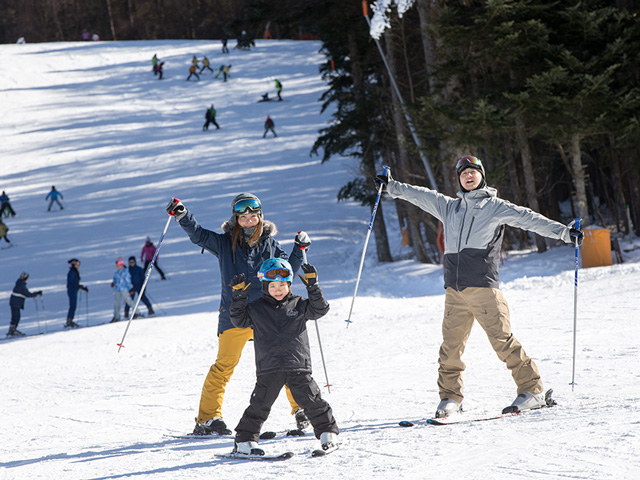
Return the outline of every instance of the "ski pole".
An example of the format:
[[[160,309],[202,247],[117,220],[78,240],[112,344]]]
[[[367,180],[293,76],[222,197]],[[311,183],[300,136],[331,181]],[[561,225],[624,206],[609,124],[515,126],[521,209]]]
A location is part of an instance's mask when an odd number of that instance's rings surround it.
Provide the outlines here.
[[[156,307],[158,307],[161,312],[163,315],[167,315],[167,313],[157,301],[151,296],[149,292],[147,292],[146,295]]]
[[[88,326],[88,318],[89,320],[88,311],[88,292],[85,291],[84,293],[85,299],[85,321],[87,328]]]
[[[138,298],[132,310],[124,333],[122,339],[118,344],[118,354],[124,346],[124,341],[132,320],[134,316],[143,293],[145,289],[157,257],[159,253],[163,239],[168,229],[170,222],[173,217],[169,216],[166,223],[163,231],[159,240],[156,250],[147,270],[145,277],[145,280],[139,293]]]
[[[330,387],[332,386],[329,381],[328,376],[326,365],[324,357],[319,328],[317,320],[314,320],[318,341],[323,366],[324,370],[326,383],[325,385],[328,389],[328,393],[330,393]],[[304,263],[308,264],[306,252],[306,248],[305,247],[302,251]]]
[[[372,230],[373,224],[378,207],[384,185],[381,183],[379,187],[371,218],[368,229],[362,254],[358,273],[354,292],[347,320],[345,320],[347,323],[347,329],[351,322],[352,324],[351,317],[353,308],[357,292],[365,258],[367,247]],[[383,175],[388,174],[389,168],[388,166],[383,166]]]
[[[34,297],[34,300],[36,312],[36,317],[38,329],[38,334],[42,333],[41,327],[40,326],[39,315],[39,311],[38,306],[37,299],[38,298]]]
[[[573,349],[572,372],[572,378],[571,382],[572,390],[573,392],[575,384],[576,345],[577,329],[577,307],[578,285],[579,254],[578,236],[575,236],[575,268],[574,291],[574,308],[573,331]],[[580,229],[580,218],[574,218],[574,224],[576,229]]]
[[[45,305],[44,302],[43,297],[41,294],[40,299],[43,317],[43,321],[45,332],[45,333],[49,333],[48,332],[47,322]]]

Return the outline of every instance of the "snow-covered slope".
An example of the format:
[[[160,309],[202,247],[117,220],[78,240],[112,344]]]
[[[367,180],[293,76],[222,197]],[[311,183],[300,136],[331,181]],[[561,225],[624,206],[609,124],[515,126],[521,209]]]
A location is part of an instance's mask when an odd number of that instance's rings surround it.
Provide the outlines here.
[[[560,407],[505,420],[449,427],[398,427],[399,420],[418,420],[433,414],[437,401],[437,356],[444,299],[441,267],[405,261],[379,266],[371,242],[350,328],[345,325],[370,212],[355,203],[335,201],[338,188],[354,175],[356,164],[335,159],[323,165],[308,152],[329,114],[321,115],[318,99],[325,88],[318,74],[318,42],[258,42],[256,50],[220,55],[218,42],[160,41],[0,45],[0,163],[0,189],[7,191],[19,216],[6,220],[16,247],[0,251],[0,337],[4,336],[9,320],[8,298],[20,271],[30,272],[29,288],[44,290],[44,305],[28,299],[19,329],[36,337],[0,341],[0,478],[79,479],[319,478],[548,479],[632,479],[640,469],[636,454],[639,445],[638,330],[640,299],[640,249],[627,253],[625,264],[580,271],[575,390],[571,388],[573,313],[573,248],[561,245],[542,255],[525,252],[508,255],[502,268],[503,289],[510,306],[514,333],[539,365],[546,387],[553,387]],[[216,258],[201,253],[172,221],[162,246],[159,263],[170,279],[162,282],[154,271],[147,289],[161,316],[132,322],[123,350],[117,351],[126,323],[100,325],[112,318],[113,296],[110,286],[116,257],[138,256],[147,235],[156,243],[166,222],[165,205],[171,196],[180,197],[203,225],[214,230],[230,215],[230,199],[244,190],[260,196],[266,217],[278,224],[280,241],[288,250],[298,229],[308,231],[313,241],[308,260],[316,266],[332,311],[318,323],[332,389],[325,392],[341,428],[342,450],[324,459],[306,458],[317,442],[311,435],[262,442],[268,453],[292,450],[300,455],[280,464],[240,463],[213,457],[232,448],[232,438],[186,441],[163,436],[191,431],[204,378],[215,357],[219,278]],[[509,374],[493,353],[480,327],[474,328],[465,355],[466,408],[469,413],[495,412],[511,402],[516,392]],[[254,381],[253,351],[249,345],[226,392],[224,418],[232,429],[247,405]],[[67,259],[80,258],[82,282],[90,288],[89,297],[81,297],[76,320],[86,328],[65,332]],[[200,81],[185,81],[193,54],[233,66],[228,83],[204,73]],[[283,394],[278,400],[264,429],[283,431],[294,426]],[[63,193],[65,210],[48,212],[44,198],[53,184]],[[310,325],[316,381],[326,384],[314,327]],[[214,102],[222,129],[203,132],[204,112]],[[396,256],[402,254],[393,208],[384,208]],[[282,81],[284,102],[256,103],[266,91],[274,95],[274,77]],[[155,54],[167,62],[162,82],[151,74],[150,58]],[[265,116],[273,116],[279,137],[262,139]]]

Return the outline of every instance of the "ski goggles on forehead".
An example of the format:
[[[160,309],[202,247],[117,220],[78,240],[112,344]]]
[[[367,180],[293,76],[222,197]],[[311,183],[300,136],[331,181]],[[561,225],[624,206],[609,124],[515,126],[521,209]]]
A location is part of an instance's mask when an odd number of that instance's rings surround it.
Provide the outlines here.
[[[280,268],[274,268],[276,269],[269,270],[263,273],[262,272],[262,276],[268,280],[287,281],[292,281],[292,272],[286,269]]]
[[[476,165],[480,167],[482,167],[483,166],[481,160],[473,156],[466,156],[459,159],[459,160],[456,165],[456,170],[460,169],[462,166],[467,165]]]
[[[261,205],[258,199],[250,198],[242,199],[235,203],[233,208],[234,212],[238,214],[257,213],[261,210]]]

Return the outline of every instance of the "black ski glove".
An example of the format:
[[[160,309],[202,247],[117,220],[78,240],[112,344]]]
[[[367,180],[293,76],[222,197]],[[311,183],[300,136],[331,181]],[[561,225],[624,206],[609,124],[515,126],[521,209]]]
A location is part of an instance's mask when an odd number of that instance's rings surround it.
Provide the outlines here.
[[[316,284],[317,284],[317,272],[315,267],[309,264],[302,264],[301,268],[304,274],[304,276],[297,274],[306,286],[308,288]]]
[[[245,274],[239,274],[234,277],[229,285],[232,289],[232,297],[234,300],[241,299],[245,299],[248,297],[249,293],[248,289],[251,283],[245,283]]]
[[[79,289],[84,291],[88,293],[89,290],[88,287],[87,287],[83,285],[79,285]]]
[[[34,295],[37,296],[42,296],[43,292],[44,291],[39,290],[41,291],[38,291],[34,292]]]
[[[311,244],[311,241],[309,236],[306,232],[302,231],[299,231],[296,236],[294,240],[295,245],[301,250],[305,250],[308,249]]]
[[[584,239],[584,234],[582,230],[574,228],[575,227],[570,227],[570,236],[572,239],[577,238],[577,242],[578,246],[582,246]]]
[[[174,216],[178,223],[187,213],[187,209],[178,198],[172,198],[165,208],[167,212],[170,216]]]
[[[129,292],[129,294],[132,296],[130,297],[134,297],[136,293],[136,290],[135,289],[131,289]]]
[[[380,174],[375,177],[375,183],[376,189],[378,189],[380,185],[384,185],[385,189],[390,181],[393,180],[393,179],[390,172],[390,168],[388,168],[385,175],[385,173]]]

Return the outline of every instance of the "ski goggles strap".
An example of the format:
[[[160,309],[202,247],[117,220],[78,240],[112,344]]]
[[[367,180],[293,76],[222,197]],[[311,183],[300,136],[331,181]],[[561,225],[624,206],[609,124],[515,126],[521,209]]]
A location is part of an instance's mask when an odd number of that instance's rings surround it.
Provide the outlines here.
[[[258,199],[252,198],[247,198],[238,201],[234,205],[233,210],[236,214],[259,213],[261,209],[261,205]]]

